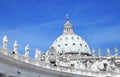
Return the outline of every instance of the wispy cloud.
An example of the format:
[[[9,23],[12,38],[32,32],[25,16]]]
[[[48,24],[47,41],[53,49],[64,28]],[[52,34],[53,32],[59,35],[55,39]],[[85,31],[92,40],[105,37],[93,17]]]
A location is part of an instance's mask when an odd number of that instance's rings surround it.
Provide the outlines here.
[[[119,35],[120,31],[118,30],[120,30],[120,26],[119,25],[117,26],[112,26],[105,28],[103,26],[103,29],[93,35],[94,40],[96,40],[96,42],[102,42],[102,43],[105,42],[116,41],[114,40],[119,41],[120,41],[120,36]],[[99,41],[97,41],[97,40],[98,40]]]
[[[27,25],[23,27],[23,26],[19,28],[15,29],[4,30],[0,32],[0,41],[2,44],[2,39],[5,33],[7,35],[9,40],[9,44],[8,46],[11,51],[13,48],[13,44],[15,39],[16,40],[18,41],[20,53],[24,54],[24,48],[26,44],[29,44],[31,48],[32,53],[34,52],[35,48],[39,48],[43,50],[44,52],[47,51],[47,50],[55,39],[52,38],[56,38],[54,34],[54,32],[57,30],[55,30],[58,26],[60,23],[59,21],[50,21],[52,22],[48,22],[32,26]]]

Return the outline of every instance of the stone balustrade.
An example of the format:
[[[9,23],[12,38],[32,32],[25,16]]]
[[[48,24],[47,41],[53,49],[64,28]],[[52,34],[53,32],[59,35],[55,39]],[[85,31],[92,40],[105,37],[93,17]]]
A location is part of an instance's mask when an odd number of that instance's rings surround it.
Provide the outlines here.
[[[92,76],[98,76],[98,75],[103,77],[106,76],[111,76],[111,73],[109,72],[103,72],[90,70],[76,69],[76,68],[61,66],[59,65],[55,66],[49,63],[47,63],[43,61],[39,61],[35,59],[29,58],[31,57],[26,57],[22,55],[16,54],[12,54],[9,50],[1,48],[0,49],[0,54],[3,54],[7,56],[15,59],[22,62],[37,66],[42,67],[53,70],[58,71],[62,71],[68,73],[78,74],[85,75],[86,74]],[[89,58],[94,59],[99,58],[97,57],[90,57]],[[84,58],[88,58],[88,57],[86,57]],[[105,58],[104,56],[103,58]]]

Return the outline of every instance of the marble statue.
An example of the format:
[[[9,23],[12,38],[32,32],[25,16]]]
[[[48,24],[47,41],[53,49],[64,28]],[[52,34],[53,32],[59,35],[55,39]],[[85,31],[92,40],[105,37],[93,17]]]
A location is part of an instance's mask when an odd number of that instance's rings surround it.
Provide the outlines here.
[[[92,55],[94,58],[95,54],[95,49],[93,49],[92,51]]]
[[[16,40],[14,43],[14,51],[12,51],[16,54],[18,54],[18,45]]]
[[[25,57],[29,57],[30,47],[29,49],[28,45],[26,45],[25,50]]]
[[[107,47],[107,56],[110,57],[111,56],[110,51],[109,47],[108,49]]]
[[[98,49],[98,56],[101,57],[101,51],[102,50]]]
[[[35,54],[35,59],[40,59],[42,54],[41,50],[36,49]]]
[[[114,49],[114,53],[117,58],[118,55],[118,50],[116,46]]]
[[[3,40],[3,48],[6,49],[7,49],[8,39],[6,35],[4,35]]]

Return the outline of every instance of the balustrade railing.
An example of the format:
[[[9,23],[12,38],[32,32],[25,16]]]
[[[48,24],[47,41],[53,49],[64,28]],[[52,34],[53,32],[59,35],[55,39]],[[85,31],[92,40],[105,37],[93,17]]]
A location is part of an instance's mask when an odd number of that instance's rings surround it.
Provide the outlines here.
[[[1,53],[8,56],[20,61],[34,65],[46,68],[58,71],[61,71],[71,73],[85,75],[83,74],[88,74],[94,76],[96,76],[98,73],[102,76],[106,74],[108,75],[112,75],[108,72],[105,72],[105,74],[97,71],[98,72],[91,70],[86,70],[80,69],[69,67],[57,65],[55,66],[49,63],[47,63],[43,61],[38,60],[30,58],[31,57],[26,57],[22,55],[17,54],[13,54],[10,52],[9,51],[9,50],[1,48],[0,49],[0,53]],[[89,57],[90,58],[93,59],[97,58],[99,57]],[[88,57],[84,57],[87,59]],[[78,58],[81,59],[83,58]]]

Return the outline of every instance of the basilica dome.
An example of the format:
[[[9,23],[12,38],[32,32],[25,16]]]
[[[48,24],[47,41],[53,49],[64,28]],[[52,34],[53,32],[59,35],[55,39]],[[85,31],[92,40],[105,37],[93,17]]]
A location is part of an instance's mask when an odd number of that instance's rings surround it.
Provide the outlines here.
[[[68,17],[67,16],[66,21],[64,25],[64,27],[63,34],[57,38],[54,42],[51,47],[55,47],[53,48],[59,53],[85,53],[90,54],[90,50],[88,44],[87,45],[86,41],[76,34],[74,32],[72,28],[72,25],[69,21]]]

